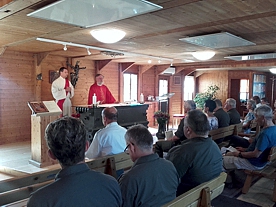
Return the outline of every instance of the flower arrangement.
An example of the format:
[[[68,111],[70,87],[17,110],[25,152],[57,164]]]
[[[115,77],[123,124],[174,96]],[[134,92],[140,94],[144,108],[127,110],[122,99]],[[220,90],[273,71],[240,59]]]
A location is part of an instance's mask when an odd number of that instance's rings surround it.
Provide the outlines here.
[[[165,123],[168,119],[169,121],[170,115],[167,113],[163,112],[159,110],[160,111],[157,111],[155,112],[153,117],[156,119],[159,124],[161,123]]]

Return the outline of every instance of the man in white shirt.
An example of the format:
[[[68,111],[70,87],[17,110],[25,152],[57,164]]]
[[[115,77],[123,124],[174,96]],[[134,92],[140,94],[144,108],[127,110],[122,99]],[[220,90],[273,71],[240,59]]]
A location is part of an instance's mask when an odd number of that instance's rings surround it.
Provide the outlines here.
[[[103,157],[109,155],[117,154],[123,152],[126,146],[125,138],[124,137],[127,130],[119,125],[118,126],[117,120],[118,116],[117,109],[114,107],[106,107],[102,112],[102,121],[105,128],[101,129],[97,131],[89,148],[86,153],[86,157],[90,159],[96,158],[99,157]]]
[[[70,98],[71,99],[74,95],[74,88],[71,83],[67,78],[68,76],[68,72],[67,68],[63,67],[62,66],[59,70],[60,77],[55,80],[52,84],[51,90],[52,92],[52,94],[55,99],[57,104],[62,111],[64,113],[61,115],[66,116],[71,116],[72,112],[71,107],[72,106]]]

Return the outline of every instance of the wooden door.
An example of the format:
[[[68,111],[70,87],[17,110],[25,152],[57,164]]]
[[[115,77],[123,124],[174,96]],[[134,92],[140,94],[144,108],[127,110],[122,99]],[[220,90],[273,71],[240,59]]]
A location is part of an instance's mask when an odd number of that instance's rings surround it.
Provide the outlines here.
[[[231,79],[230,96],[230,98],[232,98],[236,100],[236,107],[241,116],[242,116],[244,110],[245,110],[244,106],[241,106],[240,95],[240,79]]]

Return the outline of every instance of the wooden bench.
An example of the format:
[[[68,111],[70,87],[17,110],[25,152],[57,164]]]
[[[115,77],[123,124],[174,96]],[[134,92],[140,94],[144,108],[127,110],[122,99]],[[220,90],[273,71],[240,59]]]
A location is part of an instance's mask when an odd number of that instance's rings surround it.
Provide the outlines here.
[[[219,139],[224,138],[231,135],[238,135],[238,134],[242,129],[242,123],[237,124],[233,125],[232,125],[225,127],[220,128],[213,130],[212,129],[209,133],[209,135],[214,141]],[[219,143],[219,147],[225,146],[229,143],[224,142],[220,144]]]
[[[22,201],[21,206],[25,205],[31,193],[40,188],[54,181],[55,175],[60,171],[60,167],[58,165],[52,169],[20,177],[13,178],[6,180],[0,181],[0,206],[18,201]],[[110,175],[117,178],[116,171],[122,169],[127,169],[131,167],[133,163],[130,158],[130,156],[125,153],[118,154],[96,159],[86,160],[86,162],[90,169],[102,172]]]
[[[179,196],[172,201],[164,205],[163,207],[186,207],[184,206],[195,207],[199,206],[202,207],[211,207],[211,200],[221,194],[224,188],[224,183],[226,180],[227,174],[223,172],[218,177],[208,182],[206,182],[198,186]]]
[[[252,171],[248,170],[244,170],[247,176],[243,187],[242,189],[242,193],[246,194],[248,192],[252,182],[253,177],[256,176],[268,178],[274,180],[274,186],[272,199],[275,203],[276,201],[276,161],[276,147],[272,147],[269,154],[268,159],[270,163],[261,170]]]

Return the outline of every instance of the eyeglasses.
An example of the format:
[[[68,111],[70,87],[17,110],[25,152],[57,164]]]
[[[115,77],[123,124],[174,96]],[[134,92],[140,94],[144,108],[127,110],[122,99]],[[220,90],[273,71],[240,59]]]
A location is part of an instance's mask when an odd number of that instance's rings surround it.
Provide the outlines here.
[[[129,149],[128,149],[130,145],[134,145],[133,146],[135,145],[132,143],[128,143],[130,144],[127,144],[126,148],[124,150],[125,153],[128,154],[129,154]]]
[[[128,148],[130,145],[129,143],[124,150],[125,153],[128,154],[129,154]]]

